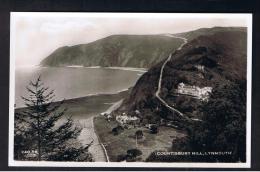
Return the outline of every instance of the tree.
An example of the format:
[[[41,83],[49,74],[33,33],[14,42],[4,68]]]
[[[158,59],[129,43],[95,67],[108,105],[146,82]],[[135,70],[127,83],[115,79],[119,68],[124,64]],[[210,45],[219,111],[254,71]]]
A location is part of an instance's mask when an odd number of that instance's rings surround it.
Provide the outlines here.
[[[113,128],[112,131],[113,134],[116,135],[120,134],[124,129],[122,126],[118,125],[118,126]]]
[[[137,130],[135,133],[136,138],[138,139],[142,139],[143,138],[143,134],[142,130]]]
[[[66,108],[61,108],[64,101],[52,103],[55,96],[53,90],[49,91],[49,88],[44,86],[39,75],[35,82],[30,82],[26,88],[29,94],[29,97],[22,97],[27,107],[20,112],[15,114],[15,135],[14,139],[15,147],[15,158],[22,160],[28,160],[28,156],[22,156],[24,151],[28,151],[30,156],[31,152],[36,153],[36,156],[31,159],[40,161],[42,160],[63,161],[91,161],[92,159],[91,154],[88,153],[88,149],[91,143],[85,146],[81,145],[77,140],[77,138],[80,133],[82,129],[75,125],[71,117],[65,117]]]
[[[127,150],[127,155],[132,157],[136,157],[142,155],[142,151],[138,149],[131,149]]]
[[[23,121],[24,116],[22,114],[16,113],[15,112],[14,134],[14,159],[21,160],[27,159],[23,153],[24,150],[29,150],[30,148],[30,140],[32,140],[29,133],[28,126]]]
[[[127,150],[126,160],[129,162],[130,161],[135,161],[138,159],[136,158],[142,155],[142,151],[138,149],[134,148],[136,149],[131,149]]]
[[[158,127],[155,125],[151,125],[150,128],[150,132],[153,134],[157,134],[158,132]]]
[[[207,157],[207,161],[239,162],[240,161],[245,162],[246,158],[246,91],[246,81],[244,80],[242,81],[237,81],[219,86],[214,89],[212,94],[208,102],[203,106],[201,106],[200,111],[203,115],[202,122],[196,125],[192,126],[189,132],[189,140],[188,142],[191,149],[195,151],[229,151],[233,154],[226,156],[213,156]],[[204,159],[196,159],[200,161]]]

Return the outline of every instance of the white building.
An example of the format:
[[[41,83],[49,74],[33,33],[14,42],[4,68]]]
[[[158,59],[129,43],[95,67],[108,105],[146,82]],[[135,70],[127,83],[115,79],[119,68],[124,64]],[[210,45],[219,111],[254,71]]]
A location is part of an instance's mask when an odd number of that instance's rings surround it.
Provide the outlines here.
[[[123,124],[127,124],[133,122],[138,122],[139,120],[139,118],[135,116],[126,116],[128,115],[124,113],[121,115],[116,116],[116,121],[123,125]]]
[[[195,66],[199,71],[204,72],[204,68],[205,69],[203,65],[195,65]]]
[[[212,87],[205,87],[201,88],[197,86],[194,86],[186,85],[183,83],[179,83],[178,87],[176,92],[179,94],[188,95],[193,96],[195,98],[200,99],[204,101],[208,99],[209,97],[209,93],[213,92],[212,91]]]

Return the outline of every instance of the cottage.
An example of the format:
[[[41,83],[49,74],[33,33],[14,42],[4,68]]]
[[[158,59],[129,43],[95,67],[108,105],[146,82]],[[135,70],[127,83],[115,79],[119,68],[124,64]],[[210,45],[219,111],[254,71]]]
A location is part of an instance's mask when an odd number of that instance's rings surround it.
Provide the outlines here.
[[[145,127],[149,129],[151,129],[152,126],[156,126],[156,124],[145,124]]]
[[[198,71],[204,72],[204,66],[202,65],[195,65],[195,67],[196,67]]]
[[[121,115],[116,116],[116,121],[123,125],[126,124],[133,124],[133,125],[137,124],[140,120],[138,117],[134,116],[128,116],[128,115],[124,113]]]
[[[105,117],[107,120],[111,120],[112,117],[111,114],[110,114],[106,112],[102,112],[101,114],[100,112],[100,115]]]

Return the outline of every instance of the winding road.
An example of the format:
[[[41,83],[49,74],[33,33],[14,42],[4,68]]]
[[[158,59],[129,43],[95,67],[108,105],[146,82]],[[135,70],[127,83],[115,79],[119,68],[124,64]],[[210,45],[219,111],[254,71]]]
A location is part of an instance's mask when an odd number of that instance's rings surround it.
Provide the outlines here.
[[[158,85],[158,88],[155,94],[155,96],[159,99],[162,104],[172,111],[175,112],[181,116],[187,119],[189,119],[195,121],[200,121],[200,119],[192,118],[187,117],[187,116],[175,108],[169,105],[164,99],[160,97],[161,90],[161,86],[163,74],[165,66],[171,59],[172,57],[172,52],[167,59],[166,59],[161,68],[160,73]],[[180,46],[176,51],[178,51],[182,49],[182,47],[189,41],[186,38],[172,35],[170,34],[166,34],[165,36],[171,37],[179,39],[182,39],[183,41],[183,42]]]

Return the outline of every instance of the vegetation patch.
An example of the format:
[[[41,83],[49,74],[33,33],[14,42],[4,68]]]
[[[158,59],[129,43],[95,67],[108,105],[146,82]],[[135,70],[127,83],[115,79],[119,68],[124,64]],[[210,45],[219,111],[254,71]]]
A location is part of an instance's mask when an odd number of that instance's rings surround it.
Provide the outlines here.
[[[152,134],[150,129],[143,127],[139,127],[128,129],[123,129],[125,130],[117,135],[113,135],[112,129],[118,126],[117,122],[112,120],[108,122],[103,116],[99,116],[94,118],[94,123],[95,129],[101,141],[105,146],[106,150],[107,150],[110,161],[119,161],[126,160],[123,158],[129,154],[129,150],[136,149],[140,150],[142,154],[138,151],[138,158],[133,161],[144,161],[153,151],[158,149],[163,150],[167,150],[171,148],[173,139],[185,137],[183,136],[187,135],[183,132],[170,127],[163,127],[165,126],[158,127],[158,134]],[[141,132],[142,131],[143,136],[139,137],[139,135]],[[138,138],[136,137],[136,133],[139,133]]]

